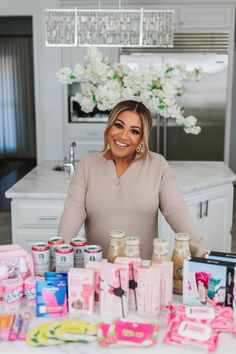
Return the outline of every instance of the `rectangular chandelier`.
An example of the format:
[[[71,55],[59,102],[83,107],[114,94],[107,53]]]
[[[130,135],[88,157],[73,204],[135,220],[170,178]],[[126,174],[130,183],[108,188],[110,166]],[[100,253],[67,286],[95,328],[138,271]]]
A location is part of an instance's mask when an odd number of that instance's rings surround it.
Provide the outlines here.
[[[104,47],[173,47],[174,27],[174,10],[126,10],[122,9],[112,10],[104,10],[98,9],[94,10],[64,9],[45,9],[46,21],[46,46],[76,46],[87,47],[91,46]]]

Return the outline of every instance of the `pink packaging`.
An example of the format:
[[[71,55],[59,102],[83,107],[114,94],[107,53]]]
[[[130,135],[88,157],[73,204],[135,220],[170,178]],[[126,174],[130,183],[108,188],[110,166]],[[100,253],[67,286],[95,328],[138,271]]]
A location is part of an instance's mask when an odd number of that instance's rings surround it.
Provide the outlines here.
[[[95,279],[95,273],[93,269],[81,268],[71,268],[68,274],[68,295],[69,313],[80,314],[92,314],[94,309],[94,301]]]
[[[137,290],[138,308],[138,314],[142,316],[152,316],[157,317],[160,311],[160,306],[161,296],[160,291],[161,269],[158,267],[144,267],[140,266],[138,270],[138,286]]]
[[[18,311],[20,307],[21,301],[23,294],[23,283],[21,279],[6,279],[2,281],[3,297],[4,307],[5,311]]]
[[[137,310],[137,290],[138,282],[137,284],[138,278],[138,269],[141,264],[141,258],[120,257],[119,258],[118,256],[115,260],[115,264],[128,264],[129,268],[129,309],[136,310]]]
[[[101,315],[115,315],[121,317],[126,317],[128,312],[128,303],[129,281],[129,268],[128,264],[115,264],[107,263],[107,266],[101,269],[101,298],[100,311]]]
[[[161,263],[158,263],[152,262],[152,266],[160,268],[160,297],[161,309],[164,309],[168,304],[169,306],[172,302],[173,292],[173,262],[171,261],[165,261]]]
[[[26,301],[27,307],[35,307],[36,303],[36,281],[39,280],[43,280],[43,278],[39,276],[31,276],[24,280],[24,293]]]
[[[34,275],[33,259],[31,255],[17,245],[7,245],[5,246],[1,246],[0,259],[0,299],[2,296],[2,290],[1,281],[5,279],[18,279],[18,278],[23,280],[30,276],[30,275]]]
[[[85,266],[85,268],[92,269],[95,271],[95,296],[94,298],[95,302],[99,303],[100,301],[100,287],[101,269],[108,266],[106,265],[108,264],[107,262],[93,261],[89,261]]]

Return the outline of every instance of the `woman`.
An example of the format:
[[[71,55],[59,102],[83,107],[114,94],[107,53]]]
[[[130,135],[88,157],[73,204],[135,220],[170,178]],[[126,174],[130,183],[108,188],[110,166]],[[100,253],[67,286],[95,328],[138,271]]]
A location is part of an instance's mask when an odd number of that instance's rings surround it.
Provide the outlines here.
[[[166,160],[159,154],[150,152],[148,146],[148,140],[152,125],[151,113],[142,103],[130,100],[126,100],[117,104],[110,113],[108,123],[104,135],[104,149],[102,153],[98,153],[87,156],[79,162],[71,181],[62,216],[59,226],[58,234],[68,242],[78,234],[81,225],[85,222],[86,236],[89,244],[98,244],[102,246],[104,258],[106,255],[109,244],[110,229],[124,229],[127,235],[131,234],[139,237],[141,245],[141,257],[150,260],[152,252],[152,239],[157,236],[157,216],[159,207],[170,226],[176,232],[187,232],[190,236],[190,247],[192,255],[201,256],[208,251],[202,245],[200,236],[193,223],[187,207],[177,188],[175,179]]]

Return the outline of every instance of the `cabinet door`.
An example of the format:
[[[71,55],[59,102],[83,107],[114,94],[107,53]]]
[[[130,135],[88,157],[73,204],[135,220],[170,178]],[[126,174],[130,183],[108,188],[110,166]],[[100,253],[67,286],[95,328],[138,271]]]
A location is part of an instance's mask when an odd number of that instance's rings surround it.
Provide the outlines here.
[[[30,229],[18,229],[14,234],[13,239],[13,243],[15,243],[19,245],[28,252],[31,253],[31,248],[34,243],[41,242],[45,242],[47,243],[50,238],[56,236],[57,234],[57,228],[53,229],[44,230]]]
[[[225,252],[231,252],[231,235],[230,233],[232,225],[233,199],[233,187],[231,184],[228,188],[224,188],[210,192],[206,195],[206,199],[204,202],[203,213],[204,219],[204,234],[206,238],[206,243],[210,250]]]

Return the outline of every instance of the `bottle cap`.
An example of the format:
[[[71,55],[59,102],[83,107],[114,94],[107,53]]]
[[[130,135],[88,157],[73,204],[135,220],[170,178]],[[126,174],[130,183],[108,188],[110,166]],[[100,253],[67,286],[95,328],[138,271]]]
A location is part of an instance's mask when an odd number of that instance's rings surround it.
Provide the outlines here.
[[[190,238],[188,234],[186,233],[176,233],[175,236],[175,240],[180,241],[188,241]]]
[[[121,229],[115,229],[110,231],[110,236],[114,238],[121,238],[125,237],[125,231]]]
[[[134,236],[127,236],[125,239],[125,245],[131,246],[135,246],[139,245],[140,241],[138,237]]]
[[[168,247],[168,240],[167,240],[160,238],[154,238],[153,241],[153,246],[162,247]]]

